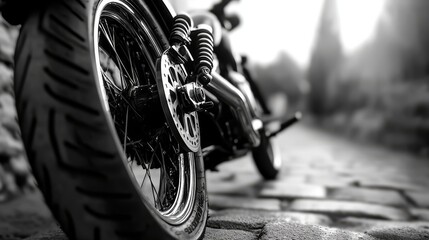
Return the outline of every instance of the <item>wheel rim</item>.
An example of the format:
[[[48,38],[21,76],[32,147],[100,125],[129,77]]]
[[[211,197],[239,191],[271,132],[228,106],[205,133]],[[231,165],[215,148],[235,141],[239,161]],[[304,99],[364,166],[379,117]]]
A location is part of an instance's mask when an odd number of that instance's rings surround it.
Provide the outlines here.
[[[146,203],[165,221],[174,225],[183,223],[191,215],[195,199],[196,177],[195,154],[191,152],[186,152],[174,137],[172,131],[166,123],[159,101],[156,89],[156,59],[162,54],[162,48],[147,19],[129,3],[124,0],[101,0],[97,7],[94,22],[94,47],[99,90],[106,110],[110,115],[126,158],[126,163],[131,176],[139,187]]]

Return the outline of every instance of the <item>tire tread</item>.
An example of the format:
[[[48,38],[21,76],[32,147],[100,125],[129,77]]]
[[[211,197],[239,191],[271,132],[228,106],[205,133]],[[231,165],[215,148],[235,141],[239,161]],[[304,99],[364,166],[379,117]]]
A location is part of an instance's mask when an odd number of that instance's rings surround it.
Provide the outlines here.
[[[97,104],[91,104],[99,100],[93,80],[93,71],[89,64],[85,64],[74,58],[90,52],[88,35],[83,34],[88,26],[86,22],[87,14],[87,1],[75,0],[76,1],[59,0],[50,2],[48,7],[29,16],[29,21],[22,26],[15,57],[16,65],[15,83],[16,105],[24,143],[34,174],[42,191],[47,204],[67,235],[71,239],[138,239],[156,232],[158,239],[171,239],[171,233],[159,232],[160,224],[152,219],[144,219],[144,216],[136,216],[136,210],[141,212],[144,207],[141,201],[141,196],[136,194],[134,186],[122,186],[118,183],[125,182],[123,173],[118,173],[116,166],[123,163],[118,161],[119,153],[114,149],[101,147],[108,140],[95,144],[90,144],[91,139],[83,137],[103,136],[110,137],[99,123],[105,118],[101,101]],[[69,159],[67,153],[77,152],[84,156],[79,159]],[[90,224],[82,222],[82,214],[91,219]],[[67,190],[57,182],[65,180]],[[78,24],[72,28],[68,25],[69,21]],[[93,101],[78,96],[92,96]],[[141,204],[137,210],[133,206],[137,203]]]

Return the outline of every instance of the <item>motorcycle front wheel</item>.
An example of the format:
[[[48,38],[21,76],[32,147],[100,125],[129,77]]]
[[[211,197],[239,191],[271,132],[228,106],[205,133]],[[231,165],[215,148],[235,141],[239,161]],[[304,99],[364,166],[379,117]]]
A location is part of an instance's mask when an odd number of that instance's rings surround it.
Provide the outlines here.
[[[174,134],[174,125],[169,127],[157,88],[157,61],[169,44],[160,25],[164,20],[162,15],[153,11],[144,1],[110,0],[80,1],[60,0],[48,1],[30,16],[22,27],[15,55],[15,86],[16,104],[24,143],[33,172],[47,204],[69,239],[200,239],[203,235],[207,218],[207,197],[204,168],[200,148],[193,152],[182,146]]]

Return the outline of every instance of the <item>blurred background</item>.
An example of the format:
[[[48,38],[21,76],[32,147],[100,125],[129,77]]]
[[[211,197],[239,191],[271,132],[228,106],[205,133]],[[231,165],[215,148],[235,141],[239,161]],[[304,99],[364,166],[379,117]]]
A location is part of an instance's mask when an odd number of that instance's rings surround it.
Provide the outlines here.
[[[241,24],[230,33],[233,48],[237,53],[248,57],[253,75],[263,89],[264,96],[270,99],[271,105],[275,113],[303,111],[314,123],[363,141],[368,141],[429,156],[429,52],[429,1],[425,0],[402,1],[398,0],[302,0],[298,1],[270,0],[259,1],[237,0],[227,6],[227,13],[240,15]],[[219,0],[170,0],[177,12],[208,9]]]

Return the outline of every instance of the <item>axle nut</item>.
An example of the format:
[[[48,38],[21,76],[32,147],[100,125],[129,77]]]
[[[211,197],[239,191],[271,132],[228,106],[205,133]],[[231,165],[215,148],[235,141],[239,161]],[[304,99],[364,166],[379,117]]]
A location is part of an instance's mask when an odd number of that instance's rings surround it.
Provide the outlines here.
[[[202,88],[198,86],[196,86],[193,91],[194,98],[196,102],[201,103],[199,102],[204,102],[205,100],[205,94],[203,88]]]

